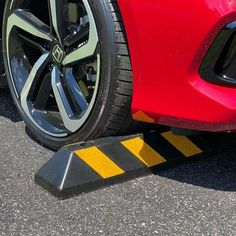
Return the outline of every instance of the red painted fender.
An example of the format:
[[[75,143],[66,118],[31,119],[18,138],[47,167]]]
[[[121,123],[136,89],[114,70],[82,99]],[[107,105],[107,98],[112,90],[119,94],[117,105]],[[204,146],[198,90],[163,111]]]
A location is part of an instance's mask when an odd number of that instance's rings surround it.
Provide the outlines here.
[[[236,0],[132,0],[117,0],[121,10],[127,33],[131,56],[134,78],[134,88],[132,108],[133,115],[135,119],[179,127],[203,130],[216,131],[231,130],[236,129],[236,89],[217,86],[209,83],[202,80],[199,74],[199,67],[210,45],[220,30],[229,22],[236,20]]]

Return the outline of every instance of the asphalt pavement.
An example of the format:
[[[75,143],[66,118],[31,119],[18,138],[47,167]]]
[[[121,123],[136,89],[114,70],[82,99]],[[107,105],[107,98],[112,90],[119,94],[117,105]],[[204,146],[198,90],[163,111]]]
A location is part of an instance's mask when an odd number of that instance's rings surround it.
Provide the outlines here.
[[[159,171],[155,174],[86,194],[67,200],[59,201],[38,186],[34,184],[33,177],[34,173],[52,156],[53,152],[44,147],[31,138],[16,110],[8,91],[0,90],[0,230],[0,235],[20,235],[24,236],[33,235],[135,235],[236,235],[236,134],[207,134],[203,135],[213,148],[211,152],[202,157]]]

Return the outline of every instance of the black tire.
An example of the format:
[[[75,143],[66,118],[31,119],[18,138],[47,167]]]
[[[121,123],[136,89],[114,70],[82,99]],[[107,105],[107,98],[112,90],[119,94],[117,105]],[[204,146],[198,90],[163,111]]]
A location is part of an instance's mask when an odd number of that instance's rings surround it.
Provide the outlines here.
[[[76,142],[83,140],[87,140],[105,136],[109,136],[127,133],[132,130],[135,125],[131,117],[130,109],[132,97],[132,70],[125,30],[118,4],[115,0],[89,0],[89,4],[93,13],[98,31],[100,54],[101,52],[101,74],[99,87],[97,97],[91,113],[80,129],[73,133],[65,137],[55,137],[44,132],[36,126],[27,115],[23,109],[14,88],[10,73],[9,65],[7,57],[7,53],[4,53],[4,60],[8,81],[12,96],[21,115],[27,126],[35,138],[51,148],[56,149],[64,145]],[[6,34],[7,36],[7,22],[11,12],[10,8],[11,0],[7,0],[4,16],[3,33],[3,51],[7,52]]]

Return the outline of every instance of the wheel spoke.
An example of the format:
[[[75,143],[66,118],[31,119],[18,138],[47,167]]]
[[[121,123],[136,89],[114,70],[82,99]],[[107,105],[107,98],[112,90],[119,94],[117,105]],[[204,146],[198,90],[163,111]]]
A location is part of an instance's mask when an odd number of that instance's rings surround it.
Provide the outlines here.
[[[85,113],[88,107],[88,103],[81,89],[76,81],[72,72],[72,69],[67,69],[65,76],[65,81],[66,79],[67,86],[69,90],[72,101],[75,103],[75,107],[79,107],[78,108],[82,114],[83,115],[84,111]]]
[[[62,43],[66,35],[66,30],[64,22],[65,20],[64,12],[64,8],[65,2],[63,1],[53,0],[49,0],[49,12],[51,24],[57,36],[59,41]]]
[[[88,16],[89,20],[89,38],[87,43],[81,46],[80,47],[69,54],[67,55],[63,61],[63,64],[66,65],[72,63],[74,63],[80,60],[88,58],[94,55],[95,54],[98,43],[98,36],[96,28],[96,25],[90,8],[89,4],[87,0],[83,0]]]
[[[39,81],[40,76],[45,69],[48,64],[49,60],[50,57],[48,53],[45,53],[39,58],[33,67],[29,75],[23,88],[21,92],[21,104],[23,108],[27,113],[27,114],[29,113],[28,108],[28,98],[30,94],[30,93],[34,92],[32,90],[33,85]]]
[[[13,12],[11,16],[9,16],[7,24],[7,34],[9,38],[9,36],[11,32],[14,27],[20,28],[21,30],[25,31],[30,34],[37,37],[48,41],[52,41],[53,39],[50,33],[50,31],[49,27],[29,12],[24,10],[18,9]]]
[[[72,118],[74,115],[74,113],[69,102],[67,98],[61,81],[62,77],[57,66],[55,66],[52,71],[51,78],[52,87],[55,98],[61,117],[65,127],[71,132],[75,132],[76,130],[76,124],[75,124],[77,120],[73,120]]]

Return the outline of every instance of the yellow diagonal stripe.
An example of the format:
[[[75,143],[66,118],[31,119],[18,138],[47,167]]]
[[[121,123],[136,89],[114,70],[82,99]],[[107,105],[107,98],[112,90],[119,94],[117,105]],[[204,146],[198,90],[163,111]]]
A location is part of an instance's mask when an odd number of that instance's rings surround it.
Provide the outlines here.
[[[202,153],[203,151],[188,139],[187,137],[183,136],[178,136],[174,135],[170,132],[168,132],[160,134],[170,143],[185,156],[188,157],[190,157],[194,155]]]
[[[101,151],[96,147],[93,146],[88,148],[76,151],[75,152],[76,155],[78,156],[88,165],[101,176],[105,179],[108,178],[119,175],[124,173],[124,171],[111,160]]]
[[[154,150],[140,138],[135,138],[133,139],[132,139],[121,142],[121,144],[146,165],[149,167],[152,167],[160,164],[166,162],[166,160],[159,154]]]

